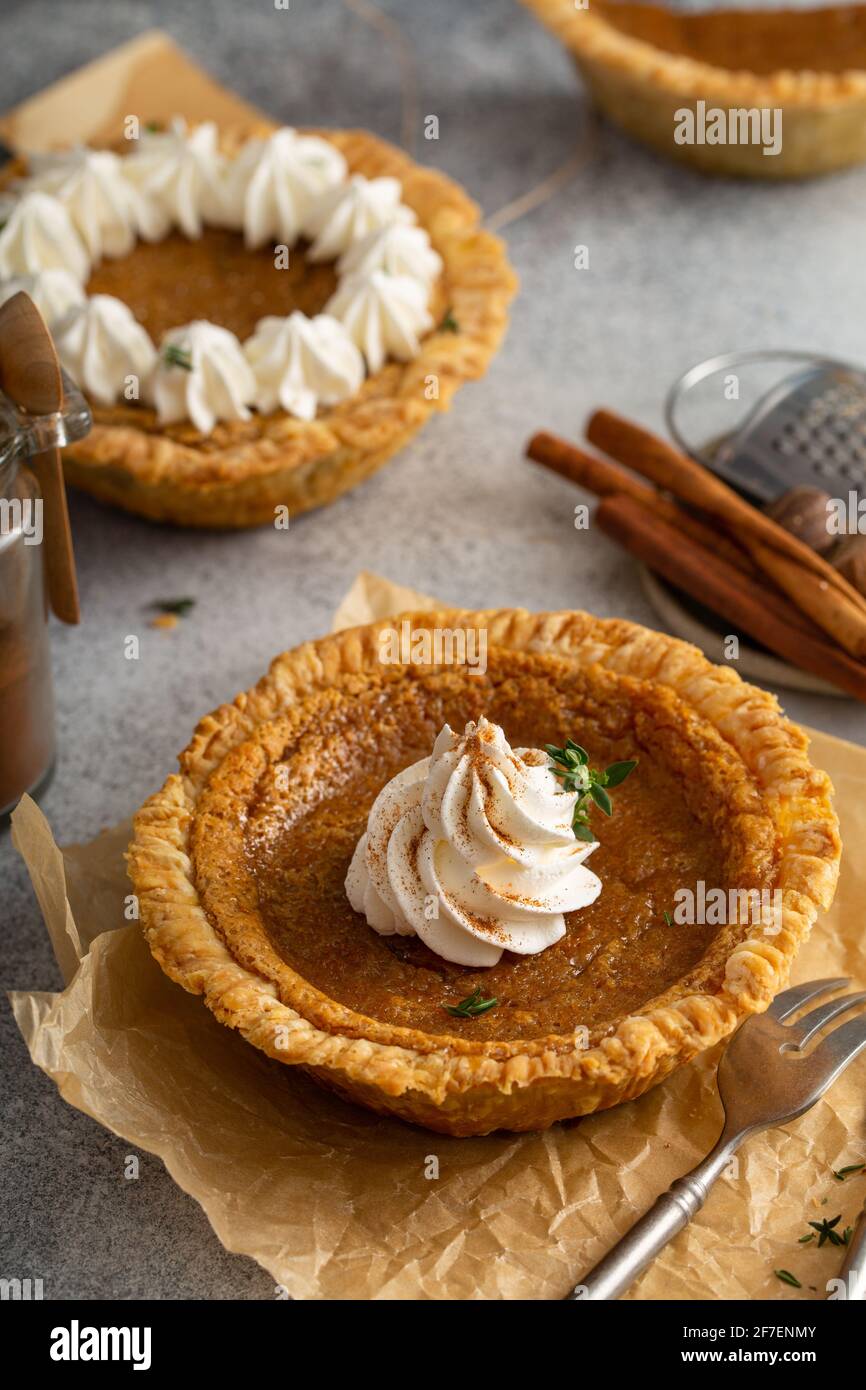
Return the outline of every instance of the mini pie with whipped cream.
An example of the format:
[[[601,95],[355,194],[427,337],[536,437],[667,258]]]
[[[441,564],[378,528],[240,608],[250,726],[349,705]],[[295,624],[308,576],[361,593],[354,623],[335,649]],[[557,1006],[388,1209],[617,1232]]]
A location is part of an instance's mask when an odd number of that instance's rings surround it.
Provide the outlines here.
[[[53,333],[62,362],[94,409],[94,430],[64,453],[68,480],[98,497],[154,519],[195,526],[238,527],[273,522],[279,508],[294,514],[328,502],[375,471],[469,380],[482,376],[502,337],[515,282],[501,242],[478,226],[478,209],[455,183],[364,131],[298,131],[288,128],[219,133],[212,122],[189,129],[178,119],[168,129],[144,130],[123,151],[85,148],[34,156],[11,167],[0,213],[0,302],[22,289],[32,295]]]
[[[422,631],[486,634],[486,666],[383,661],[383,637],[398,619],[341,632],[280,655],[258,685],[201,721],[174,774],[136,815],[128,862],[146,940],[163,970],[257,1048],[356,1102],[455,1136],[538,1128],[636,1097],[770,1003],[817,914],[834,898],[841,849],[828,778],[809,763],[807,737],[783,716],[776,701],[682,642],[626,622],[582,614],[495,610],[402,615]],[[691,892],[694,901],[736,902],[728,912],[680,912],[675,905]]]

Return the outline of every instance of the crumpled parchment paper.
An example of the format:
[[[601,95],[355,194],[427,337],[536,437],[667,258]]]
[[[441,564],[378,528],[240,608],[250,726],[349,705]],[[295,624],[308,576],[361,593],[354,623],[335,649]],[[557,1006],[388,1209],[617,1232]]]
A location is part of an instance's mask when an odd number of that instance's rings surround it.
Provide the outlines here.
[[[537,1134],[453,1140],[354,1108],[264,1056],[214,1019],[198,998],[171,984],[151,958],[135,921],[127,921],[129,886],[122,857],[130,824],[102,833],[93,843],[58,849],[42,812],[26,799],[14,815],[14,840],[27,863],[68,988],[60,994],[18,992],[11,1001],[33,1061],[54,1079],[64,1099],[128,1141],[161,1157],[176,1182],[200,1203],[225,1247],[256,1259],[292,1297],[311,1299],[559,1299],[674,1179],[692,1167],[712,1147],[722,1123],[713,1077],[718,1053],[707,1054],[634,1103]],[[838,1184],[831,1170],[866,1159],[866,1062],[863,1056],[805,1118],[745,1143],[734,1170],[718,1182],[697,1220],[665,1250],[627,1296],[646,1299],[821,1298],[843,1261],[837,1246],[797,1245],[808,1220],[843,1213],[842,1227],[853,1222],[862,1203],[866,1175]],[[795,979],[847,974],[866,983],[866,868],[856,849],[866,840],[866,751],[816,732],[812,756],[833,776],[847,851],[835,906],[818,924],[796,964]],[[371,575],[361,575],[339,609],[334,627],[373,620],[408,608],[435,607],[434,601]],[[793,1271],[805,1286],[798,1292],[772,1274],[780,1267]]]

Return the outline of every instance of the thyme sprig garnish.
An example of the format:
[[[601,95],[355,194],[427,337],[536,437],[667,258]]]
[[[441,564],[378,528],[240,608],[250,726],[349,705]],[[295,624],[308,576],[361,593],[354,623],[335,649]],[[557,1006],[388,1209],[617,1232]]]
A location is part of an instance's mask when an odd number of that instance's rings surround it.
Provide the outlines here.
[[[484,998],[479,985],[471,993],[456,1005],[442,1005],[443,1009],[452,1016],[458,1018],[472,1018],[480,1016],[495,1007],[499,1002],[496,997]]]
[[[577,794],[572,821],[572,829],[576,838],[591,843],[595,838],[589,824],[590,798],[606,816],[611,816],[613,808],[608,791],[620,785],[630,774],[637,764],[637,759],[614,762],[603,771],[589,768],[589,752],[569,738],[563,747],[545,744],[545,750],[551,759],[551,771],[561,780],[563,792]]]
[[[176,367],[192,373],[193,367],[191,351],[183,348],[179,345],[174,343],[168,343],[163,351],[163,359],[167,365]]]
[[[818,1236],[818,1244],[819,1248],[829,1241],[831,1245],[840,1246],[846,1245],[850,1237],[850,1227],[840,1233],[835,1229],[841,1220],[841,1213],[834,1218],[824,1220],[820,1222],[811,1221],[807,1223]]]

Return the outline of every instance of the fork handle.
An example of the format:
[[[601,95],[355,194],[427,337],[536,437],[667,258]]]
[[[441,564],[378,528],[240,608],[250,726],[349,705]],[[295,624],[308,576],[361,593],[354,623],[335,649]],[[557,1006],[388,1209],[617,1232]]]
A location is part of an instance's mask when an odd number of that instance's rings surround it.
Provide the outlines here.
[[[683,1229],[702,1206],[712,1185],[738,1146],[742,1136],[723,1135],[711,1153],[687,1175],[674,1181],[669,1188],[567,1297],[568,1301],[601,1301],[617,1299],[628,1288],[673,1237]]]

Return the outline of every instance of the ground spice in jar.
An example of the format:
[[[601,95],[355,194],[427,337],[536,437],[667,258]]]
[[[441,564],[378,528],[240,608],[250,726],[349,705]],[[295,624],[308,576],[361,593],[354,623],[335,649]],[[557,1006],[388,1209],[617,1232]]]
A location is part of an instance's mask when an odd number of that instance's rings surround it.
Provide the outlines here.
[[[24,793],[36,791],[50,773],[54,756],[54,713],[42,547],[38,521],[41,504],[35,477],[12,459],[0,464],[0,816],[9,812]]]

